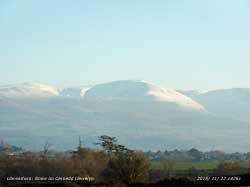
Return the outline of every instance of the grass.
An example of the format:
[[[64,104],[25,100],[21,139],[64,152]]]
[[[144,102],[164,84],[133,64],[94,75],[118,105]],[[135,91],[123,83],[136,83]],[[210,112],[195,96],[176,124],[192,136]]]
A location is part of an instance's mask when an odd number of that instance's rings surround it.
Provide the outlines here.
[[[210,162],[176,162],[174,166],[174,169],[177,170],[187,170],[192,168],[208,170],[210,169],[214,169],[218,166],[220,162],[216,161],[212,161]],[[158,170],[163,169],[163,165],[159,162],[152,162],[151,165],[151,169],[156,169]],[[250,168],[250,162],[239,162],[240,166]]]

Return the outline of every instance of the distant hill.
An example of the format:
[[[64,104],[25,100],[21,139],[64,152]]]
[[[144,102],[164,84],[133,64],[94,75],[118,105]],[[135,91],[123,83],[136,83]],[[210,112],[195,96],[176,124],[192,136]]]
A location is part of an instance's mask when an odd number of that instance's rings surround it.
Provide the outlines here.
[[[245,95],[239,94],[238,92],[226,95],[217,96],[218,92],[210,93],[193,93],[182,91],[169,90],[153,84],[142,81],[117,81],[113,82],[97,85],[91,87],[85,86],[62,88],[51,87],[42,89],[46,94],[24,94],[25,89],[15,89],[13,85],[8,88],[2,86],[0,90],[0,138],[6,140],[12,144],[25,148],[41,149],[47,140],[53,142],[55,149],[71,149],[76,147],[78,143],[78,136],[83,137],[85,145],[92,146],[96,141],[97,137],[104,134],[118,137],[121,143],[131,148],[147,150],[182,149],[189,149],[193,147],[202,150],[212,150],[217,149],[230,152],[235,151],[248,151],[250,143],[248,139],[250,132],[250,123],[248,119],[249,106],[248,103],[248,92],[244,91]],[[26,88],[30,92],[34,93],[31,88]],[[236,110],[242,111],[240,115]],[[6,94],[11,90],[12,94]],[[19,97],[23,94],[26,97]],[[48,90],[52,94],[47,94]],[[40,92],[36,89],[35,93]],[[13,94],[14,91],[19,94]]]
[[[182,93],[190,97],[203,105],[207,110],[208,111],[216,115],[239,120],[244,121],[250,122],[250,89],[246,88],[234,88],[232,89],[227,89],[215,90],[206,92],[186,91],[179,91]]]

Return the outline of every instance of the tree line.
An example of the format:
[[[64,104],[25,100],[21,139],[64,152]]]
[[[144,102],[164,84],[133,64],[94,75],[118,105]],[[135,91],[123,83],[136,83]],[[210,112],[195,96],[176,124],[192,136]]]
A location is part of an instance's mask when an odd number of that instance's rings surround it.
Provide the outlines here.
[[[79,138],[79,144],[76,150],[63,152],[56,152],[51,150],[51,143],[46,142],[42,151],[37,152],[24,150],[8,144],[4,142],[0,142],[0,186],[55,186],[55,182],[50,182],[30,183],[6,180],[9,176],[16,177],[34,177],[39,176],[47,178],[66,177],[72,176],[82,178],[90,178],[94,180],[87,181],[57,181],[56,186],[77,187],[81,186],[104,187],[131,187],[133,186],[140,187],[191,186],[222,186],[228,183],[216,183],[212,185],[203,181],[196,181],[197,177],[202,175],[221,176],[242,175],[244,173],[247,179],[244,181],[250,182],[250,176],[248,179],[249,168],[244,168],[237,162],[230,162],[222,161],[214,171],[203,171],[192,168],[179,176],[173,176],[174,165],[176,161],[185,159],[193,161],[202,161],[205,154],[210,154],[210,159],[226,158],[224,153],[215,151],[207,152],[202,152],[196,149],[192,149],[187,151],[181,151],[177,150],[171,151],[143,152],[130,149],[123,145],[119,144],[116,138],[105,135],[99,137],[98,142],[94,143],[102,148],[101,149],[85,148]],[[155,170],[149,167],[152,160],[156,161],[160,161],[163,166],[161,170]]]
[[[71,152],[71,157],[55,157],[51,158],[48,156],[50,144],[46,142],[43,153],[39,158],[31,151],[25,151],[20,155],[18,156],[10,154],[1,154],[0,161],[0,184],[8,185],[12,183],[6,180],[10,176],[19,177],[17,176],[31,177],[42,176],[47,178],[58,177],[58,176],[65,177],[72,176],[85,178],[90,177],[95,180],[91,181],[84,181],[79,182],[75,181],[71,182],[74,186],[91,185],[102,186],[110,185],[108,186],[122,187],[137,183],[148,183],[148,178],[149,162],[142,152],[132,150],[122,145],[118,144],[117,138],[104,135],[99,137],[99,140],[96,144],[101,146],[102,150],[83,147],[79,143],[77,150]],[[13,185],[19,185],[16,180]]]
[[[158,151],[152,152],[154,151],[149,151],[145,152],[146,157],[150,160],[153,161],[160,161],[164,160],[181,161],[199,162],[213,161],[250,161],[250,152],[246,153],[241,153],[237,152],[231,153],[226,153],[222,151],[217,150],[209,151],[201,151],[194,148],[193,148],[189,150],[178,150],[178,149],[170,151],[167,150],[163,151]]]

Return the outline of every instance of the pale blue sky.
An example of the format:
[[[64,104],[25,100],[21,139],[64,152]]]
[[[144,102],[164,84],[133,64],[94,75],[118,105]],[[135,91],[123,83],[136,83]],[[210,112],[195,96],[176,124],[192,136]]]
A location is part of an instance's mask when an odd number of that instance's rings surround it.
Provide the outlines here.
[[[92,84],[121,79],[144,79],[170,88],[183,89],[207,89],[241,87],[250,87],[250,0],[244,0],[120,0],[43,0],[39,1],[29,0],[0,0],[0,84],[6,84],[22,82],[37,82],[57,84]]]

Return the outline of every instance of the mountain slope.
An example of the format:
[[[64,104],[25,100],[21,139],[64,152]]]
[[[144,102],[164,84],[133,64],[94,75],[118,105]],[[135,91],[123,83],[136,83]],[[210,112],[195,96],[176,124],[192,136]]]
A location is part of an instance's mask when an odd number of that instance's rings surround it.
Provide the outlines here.
[[[52,97],[54,98],[28,99],[15,99],[5,100],[0,102],[0,137],[10,143],[26,148],[42,148],[46,140],[50,140],[57,149],[71,149],[77,146],[78,137],[82,136],[86,146],[92,146],[96,141],[97,137],[104,134],[117,137],[121,143],[135,149],[154,150],[177,149],[189,149],[193,147],[204,150],[213,149],[220,149],[226,151],[244,151],[248,149],[249,143],[250,124],[235,120],[218,117],[205,113],[186,110],[182,110],[169,106],[162,102],[150,102],[111,100],[87,101],[80,98],[70,98]],[[230,141],[230,144],[225,143]]]

